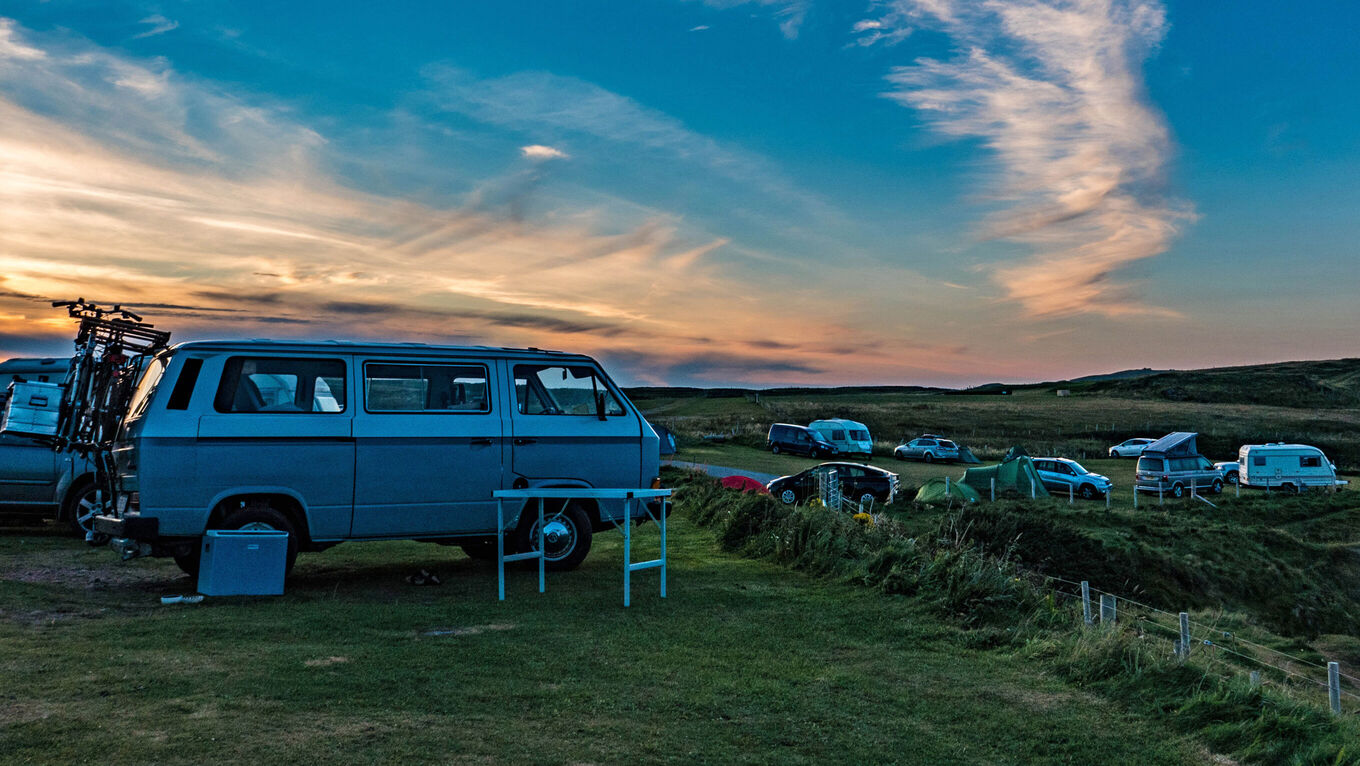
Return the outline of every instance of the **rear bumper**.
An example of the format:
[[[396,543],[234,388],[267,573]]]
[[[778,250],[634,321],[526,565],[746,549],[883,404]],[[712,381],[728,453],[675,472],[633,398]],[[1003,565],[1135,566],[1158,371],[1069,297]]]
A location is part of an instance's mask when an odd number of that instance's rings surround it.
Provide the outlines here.
[[[153,541],[159,537],[159,518],[143,518],[139,516],[130,516],[118,517],[103,515],[94,517],[93,524],[95,532],[115,538],[131,539],[141,541]]]

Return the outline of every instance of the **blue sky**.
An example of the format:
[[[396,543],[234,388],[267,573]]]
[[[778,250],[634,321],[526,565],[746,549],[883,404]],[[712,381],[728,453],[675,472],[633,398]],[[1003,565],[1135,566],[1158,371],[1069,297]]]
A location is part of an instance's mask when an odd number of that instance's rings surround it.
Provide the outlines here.
[[[16,1],[0,12],[0,356],[62,352],[69,329],[40,300],[79,295],[145,306],[179,337],[350,337],[546,346],[599,354],[627,382],[685,384],[947,384],[1048,379],[1135,367],[1185,367],[1357,355],[1357,139],[1360,10],[1346,5],[1210,4],[1140,0],[819,2],[815,0],[678,0],[671,2],[355,4]]]

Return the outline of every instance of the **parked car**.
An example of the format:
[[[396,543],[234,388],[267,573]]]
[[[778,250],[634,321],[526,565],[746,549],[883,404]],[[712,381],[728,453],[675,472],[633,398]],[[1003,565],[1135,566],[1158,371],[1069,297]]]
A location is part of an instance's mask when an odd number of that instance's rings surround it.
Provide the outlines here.
[[[1221,492],[1224,484],[1223,476],[1211,460],[1197,453],[1196,442],[1197,433],[1177,432],[1168,435],[1146,446],[1138,459],[1136,470],[1135,491],[1164,493],[1177,498],[1182,497],[1188,492],[1208,491],[1215,494]]]
[[[1047,490],[1059,495],[1067,495],[1071,493],[1084,499],[1091,499],[1108,494],[1112,486],[1111,480],[1105,476],[1091,472],[1075,461],[1064,458],[1034,458],[1033,462],[1042,483]]]
[[[1108,453],[1110,458],[1135,458],[1139,456],[1147,445],[1152,443],[1155,440],[1148,438],[1132,438],[1109,448]]]
[[[1230,485],[1235,485],[1239,483],[1241,474],[1240,463],[1236,461],[1226,461],[1224,462],[1215,462],[1214,467],[1220,474],[1225,484]]]
[[[1241,478],[1244,486],[1268,488],[1278,488],[1285,491],[1299,491],[1312,487],[1333,487],[1339,484],[1336,478],[1336,467],[1319,448],[1301,444],[1272,443],[1261,445],[1245,445],[1240,448],[1238,462],[1242,467]]]
[[[185,342],[154,357],[134,394],[113,451],[120,489],[114,513],[95,518],[95,529],[113,536],[113,548],[127,556],[171,556],[189,574],[197,574],[202,536],[210,529],[270,528],[289,532],[288,567],[299,550],[321,550],[347,540],[414,539],[460,545],[474,557],[496,550],[497,490],[515,488],[645,487],[659,485],[659,441],[654,431],[599,365],[587,356],[529,349],[322,342]],[[589,554],[592,533],[624,518],[624,502],[578,500],[551,504],[543,525],[546,564],[558,570],[575,567]],[[528,552],[538,545],[538,516],[519,507],[506,507],[509,548]],[[645,510],[633,504],[632,515],[643,519]]]
[[[767,448],[774,454],[787,453],[812,457],[831,457],[839,453],[837,447],[818,433],[806,427],[790,424],[776,423],[771,426],[767,438]]]
[[[808,428],[836,447],[838,454],[872,456],[873,445],[869,430],[863,423],[845,419],[826,419],[813,421]]]
[[[766,487],[770,494],[787,504],[801,503],[817,497],[821,483],[834,471],[843,497],[866,504],[871,500],[886,504],[893,501],[901,484],[897,474],[872,466],[857,463],[827,462],[793,475],[780,477],[770,482]]]
[[[960,450],[955,442],[930,433],[922,436],[900,445],[894,449],[894,457],[899,460],[914,459],[926,462],[958,460]]]
[[[90,530],[95,505],[94,466],[87,460],[72,453],[57,453],[52,447],[29,436],[12,433],[0,433],[0,515],[13,519],[30,520],[55,519],[70,526],[72,531],[83,536]],[[56,385],[64,380],[70,360],[50,358],[39,359],[17,358],[0,362],[0,408],[6,406],[12,384],[37,383]]]

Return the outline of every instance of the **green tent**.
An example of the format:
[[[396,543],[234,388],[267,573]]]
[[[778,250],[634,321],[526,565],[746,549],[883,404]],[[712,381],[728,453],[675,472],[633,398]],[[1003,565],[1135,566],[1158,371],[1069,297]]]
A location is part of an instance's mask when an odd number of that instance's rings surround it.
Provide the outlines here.
[[[914,499],[914,502],[924,504],[948,504],[956,501],[961,504],[973,502],[978,502],[982,499],[974,488],[956,479],[948,480],[944,477],[936,477],[928,480],[922,485]]]
[[[964,446],[959,446],[959,455],[957,462],[968,464],[981,464],[981,460],[976,457],[968,447]]]
[[[1000,464],[967,469],[962,481],[974,489],[983,496],[990,496],[992,479],[995,479],[995,489],[998,497],[1007,494],[1017,495],[1021,497],[1048,497],[1049,493],[1044,488],[1032,461],[1022,448],[1017,446],[1010,449]]]

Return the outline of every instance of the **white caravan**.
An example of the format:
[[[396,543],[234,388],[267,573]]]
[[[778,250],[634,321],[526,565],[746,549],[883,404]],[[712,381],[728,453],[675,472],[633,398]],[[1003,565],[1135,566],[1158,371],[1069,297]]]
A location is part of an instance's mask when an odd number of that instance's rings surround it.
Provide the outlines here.
[[[1311,487],[1332,487],[1338,484],[1334,465],[1319,448],[1301,444],[1272,443],[1261,445],[1243,445],[1239,451],[1240,477],[1241,483],[1246,486],[1265,488],[1277,488],[1289,491],[1299,491]]]
[[[868,428],[863,423],[846,419],[825,419],[811,422],[808,427],[838,448],[839,454],[872,456],[873,444]]]

